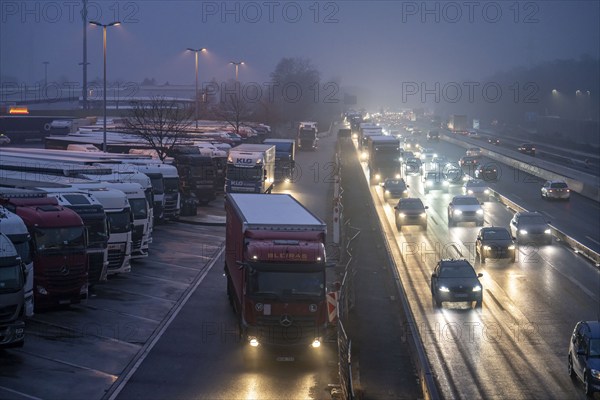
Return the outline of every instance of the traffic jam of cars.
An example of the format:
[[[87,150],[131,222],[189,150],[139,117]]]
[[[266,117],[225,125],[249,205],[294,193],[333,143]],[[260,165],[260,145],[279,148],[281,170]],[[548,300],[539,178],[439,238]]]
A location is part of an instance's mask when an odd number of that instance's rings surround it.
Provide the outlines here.
[[[432,310],[463,308],[483,309],[485,275],[481,270],[491,262],[494,267],[522,262],[519,249],[539,249],[560,244],[560,239],[553,240],[555,230],[546,214],[540,211],[515,209],[508,225],[494,225],[494,216],[487,217],[486,204],[500,203],[499,194],[491,187],[502,177],[502,164],[484,159],[487,153],[480,147],[466,146],[463,154],[459,157],[454,154],[445,154],[436,144],[442,135],[437,131],[430,131],[424,141],[414,134],[415,128],[407,125],[403,134],[397,134],[401,129],[395,128],[398,150],[398,164],[390,169],[387,177],[376,163],[377,157],[356,143],[361,155],[367,153],[362,161],[364,170],[377,168],[382,177],[375,195],[379,194],[383,207],[391,207],[390,224],[398,234],[412,239],[416,235],[427,235],[428,226],[439,224],[432,220],[440,217],[439,213],[432,212],[432,206],[447,199],[445,216],[449,233],[458,233],[464,243],[473,243],[471,256],[440,258],[434,263],[428,258],[428,264],[431,268],[429,281]],[[582,321],[577,324],[569,347],[568,358],[568,372],[573,379],[581,381],[587,395],[600,389],[600,323],[593,321]],[[572,191],[566,181],[558,179],[537,182],[540,198],[545,201],[570,201]],[[530,143],[519,146],[516,150],[523,155],[535,156],[535,147]],[[490,146],[499,146],[501,140],[495,136],[485,139]],[[358,138],[363,127],[358,126]],[[370,136],[369,141],[376,141],[375,136]]]

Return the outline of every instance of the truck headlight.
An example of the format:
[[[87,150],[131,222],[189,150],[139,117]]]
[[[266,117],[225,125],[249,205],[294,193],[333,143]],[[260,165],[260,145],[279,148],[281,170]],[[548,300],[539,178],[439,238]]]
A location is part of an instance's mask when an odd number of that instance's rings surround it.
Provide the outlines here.
[[[448,292],[450,291],[447,287],[443,286],[440,286],[438,290],[441,292]]]
[[[529,232],[526,231],[528,230],[523,229],[519,230],[519,233],[523,235],[525,235]]]
[[[551,234],[551,230],[549,229],[547,229],[543,232],[546,234]]]
[[[478,292],[482,290],[481,286],[479,285],[477,285],[473,287],[472,291],[474,292]]]
[[[259,345],[258,339],[254,337],[250,337],[252,338],[249,338],[249,342],[250,346],[254,347],[258,347]]]
[[[476,212],[477,215],[483,215],[484,213],[485,212],[481,209],[478,209]]]
[[[321,344],[320,338],[315,338],[312,343],[311,346],[314,348],[318,348],[322,345]]]

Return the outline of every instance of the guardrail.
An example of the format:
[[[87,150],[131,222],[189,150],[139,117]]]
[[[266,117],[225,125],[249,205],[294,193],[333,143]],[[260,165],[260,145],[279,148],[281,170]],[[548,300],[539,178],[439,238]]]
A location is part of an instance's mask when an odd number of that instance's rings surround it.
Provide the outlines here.
[[[444,133],[441,138],[446,141],[460,146],[465,148],[477,146],[481,148],[483,154],[490,158],[508,165],[546,180],[564,180],[572,190],[582,195],[595,201],[600,202],[600,179],[588,174],[585,181],[580,178],[576,178],[555,172],[550,169],[551,163],[541,160],[537,160],[532,164],[514,158],[488,149],[479,145],[455,138]],[[580,176],[585,174],[575,170],[570,170],[570,173],[574,176],[578,175]],[[569,170],[567,167],[561,166],[561,170]],[[516,153],[510,149],[505,151]]]

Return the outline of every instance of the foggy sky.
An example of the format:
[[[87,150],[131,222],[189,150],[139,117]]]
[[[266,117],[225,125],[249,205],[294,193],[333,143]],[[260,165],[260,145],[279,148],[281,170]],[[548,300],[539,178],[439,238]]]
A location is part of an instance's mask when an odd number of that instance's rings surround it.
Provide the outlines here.
[[[245,61],[246,65],[240,67],[240,81],[265,82],[281,57],[308,57],[320,71],[322,80],[339,79],[343,85],[366,87],[372,92],[388,95],[403,82],[443,82],[471,79],[481,79],[498,71],[560,58],[577,58],[584,54],[599,58],[599,6],[597,1],[477,2],[404,2],[398,1],[366,2],[279,2],[143,1],[89,1],[89,18],[105,23],[121,19],[122,26],[108,28],[108,79],[139,82],[145,78],[155,78],[158,83],[194,84],[194,54],[183,51],[188,47],[205,47],[209,52],[200,56],[200,80],[234,78],[234,68],[228,61]],[[7,80],[31,83],[44,79],[44,61],[48,61],[48,81],[64,79],[81,83],[82,40],[81,1],[2,1],[0,5],[0,74],[4,84]],[[102,27],[87,26],[89,80],[102,77]]]

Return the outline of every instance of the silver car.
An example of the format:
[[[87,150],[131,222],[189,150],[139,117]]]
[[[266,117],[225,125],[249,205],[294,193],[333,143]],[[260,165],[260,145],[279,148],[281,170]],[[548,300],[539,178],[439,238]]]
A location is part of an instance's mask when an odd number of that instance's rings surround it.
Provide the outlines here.
[[[552,244],[552,232],[550,226],[541,213],[537,212],[527,212],[523,211],[515,214],[510,223],[510,227],[511,235],[516,238],[519,244],[526,243],[542,243],[548,245]]]
[[[562,181],[554,180],[556,181],[546,181],[541,190],[541,197],[544,199],[570,200],[570,190],[566,182]]]

